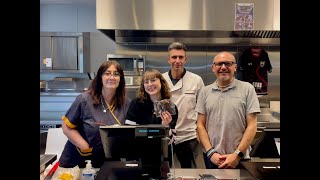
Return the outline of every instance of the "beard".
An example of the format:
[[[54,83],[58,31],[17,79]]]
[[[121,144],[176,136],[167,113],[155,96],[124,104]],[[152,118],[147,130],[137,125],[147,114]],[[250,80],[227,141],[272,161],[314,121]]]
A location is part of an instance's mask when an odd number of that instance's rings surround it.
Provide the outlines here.
[[[226,81],[230,79],[230,76],[223,76],[218,78],[220,79],[218,80],[222,81]]]

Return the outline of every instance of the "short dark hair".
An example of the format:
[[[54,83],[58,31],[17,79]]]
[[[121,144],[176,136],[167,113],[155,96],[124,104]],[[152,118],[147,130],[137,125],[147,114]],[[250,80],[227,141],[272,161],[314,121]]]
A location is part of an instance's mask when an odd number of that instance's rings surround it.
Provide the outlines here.
[[[171,49],[182,50],[187,51],[186,45],[182,44],[184,43],[178,42],[175,42],[171,43],[168,47],[168,51],[173,50]]]

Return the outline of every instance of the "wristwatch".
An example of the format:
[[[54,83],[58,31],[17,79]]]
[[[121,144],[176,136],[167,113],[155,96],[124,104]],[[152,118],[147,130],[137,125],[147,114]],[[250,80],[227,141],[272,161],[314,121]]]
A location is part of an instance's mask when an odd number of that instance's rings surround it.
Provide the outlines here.
[[[236,149],[234,153],[235,153],[241,158],[245,157],[244,156],[244,152],[243,154],[240,150]]]

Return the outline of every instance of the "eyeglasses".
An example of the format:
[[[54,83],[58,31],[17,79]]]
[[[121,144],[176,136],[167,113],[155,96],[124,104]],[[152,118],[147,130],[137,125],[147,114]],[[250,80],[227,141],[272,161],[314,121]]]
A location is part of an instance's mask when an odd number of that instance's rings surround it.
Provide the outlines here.
[[[150,80],[151,83],[155,83],[158,78],[153,78],[151,79],[147,79],[143,80],[144,85],[145,84],[148,84]]]
[[[234,64],[237,64],[235,62],[231,61],[228,62],[228,61],[224,62],[217,62],[219,63],[215,62],[213,64],[218,67],[222,67],[224,64],[226,67],[230,67]]]
[[[107,77],[112,77],[110,76],[119,77],[122,75],[118,72],[116,71],[112,73],[110,72],[106,72],[102,74],[105,75]]]

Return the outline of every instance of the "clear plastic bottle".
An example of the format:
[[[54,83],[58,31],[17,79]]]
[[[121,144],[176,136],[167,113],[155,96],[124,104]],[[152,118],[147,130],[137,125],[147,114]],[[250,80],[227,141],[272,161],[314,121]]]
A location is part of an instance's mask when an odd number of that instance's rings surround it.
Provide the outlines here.
[[[91,160],[86,160],[87,163],[86,166],[87,167],[82,170],[82,180],[94,180],[96,172],[94,168],[92,167]]]

